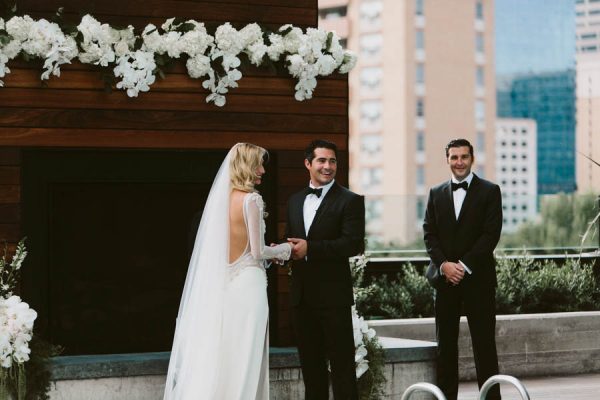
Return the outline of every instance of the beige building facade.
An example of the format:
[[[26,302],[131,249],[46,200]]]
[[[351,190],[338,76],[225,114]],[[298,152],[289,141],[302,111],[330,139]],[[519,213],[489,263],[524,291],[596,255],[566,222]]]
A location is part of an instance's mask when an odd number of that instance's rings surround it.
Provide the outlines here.
[[[600,3],[587,0],[576,0],[577,63],[576,70],[576,119],[577,123],[576,132],[576,179],[578,192],[583,193],[591,191],[600,192],[600,168],[586,158],[582,154],[600,163]]]
[[[493,0],[320,0],[321,27],[345,33],[348,47],[358,53],[358,63],[350,77],[350,180],[352,189],[367,196],[368,236],[373,240],[403,246],[421,239],[421,226],[429,188],[450,178],[444,152],[445,145],[452,138],[465,137],[475,146],[475,174],[494,179],[495,124],[494,21],[493,17],[494,5]]]

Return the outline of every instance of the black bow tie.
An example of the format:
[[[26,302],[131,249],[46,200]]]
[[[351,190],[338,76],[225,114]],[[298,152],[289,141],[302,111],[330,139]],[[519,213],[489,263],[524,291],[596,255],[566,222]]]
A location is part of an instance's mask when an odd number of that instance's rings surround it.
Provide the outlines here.
[[[323,188],[313,188],[310,187],[306,188],[306,195],[313,194],[320,198],[322,194]]]
[[[460,188],[464,189],[466,191],[468,188],[468,182],[466,181],[462,181],[464,182],[456,183],[453,182],[451,183],[452,191],[455,191]]]

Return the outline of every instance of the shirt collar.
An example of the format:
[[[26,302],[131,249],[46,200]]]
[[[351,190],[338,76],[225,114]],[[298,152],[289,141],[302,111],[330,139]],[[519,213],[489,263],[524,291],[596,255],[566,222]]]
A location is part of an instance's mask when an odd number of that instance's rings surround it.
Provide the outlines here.
[[[471,185],[471,181],[472,181],[474,175],[473,172],[470,172],[468,176],[464,179],[462,180],[465,181],[466,181],[469,186]],[[453,176],[452,175],[451,182],[456,183],[461,183],[462,181],[459,181]]]
[[[328,183],[328,184],[323,186],[317,187],[315,185],[314,186],[310,180],[309,183],[309,187],[314,188],[322,188],[323,190],[321,197],[321,198],[325,198],[324,197],[333,185],[335,181],[335,179]]]

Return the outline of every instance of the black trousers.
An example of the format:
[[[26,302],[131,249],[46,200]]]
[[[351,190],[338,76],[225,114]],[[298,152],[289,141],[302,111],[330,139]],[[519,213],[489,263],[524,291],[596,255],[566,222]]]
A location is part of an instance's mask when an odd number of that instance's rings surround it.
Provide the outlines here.
[[[357,400],[357,393],[354,356],[355,350],[350,306],[318,307],[303,304],[292,307],[292,314],[305,388],[305,400],[327,400],[329,396],[329,374],[327,360],[330,364],[332,387],[335,400]]]
[[[495,288],[491,286],[465,288],[460,285],[446,290],[436,291],[435,298],[435,310],[438,363],[437,367],[438,385],[448,400],[456,400],[458,392],[458,347],[459,325],[462,308],[468,321],[472,344],[477,377],[479,388],[491,376],[498,374],[498,363],[495,339]],[[493,400],[500,400],[500,395],[499,385],[494,385],[486,399]]]

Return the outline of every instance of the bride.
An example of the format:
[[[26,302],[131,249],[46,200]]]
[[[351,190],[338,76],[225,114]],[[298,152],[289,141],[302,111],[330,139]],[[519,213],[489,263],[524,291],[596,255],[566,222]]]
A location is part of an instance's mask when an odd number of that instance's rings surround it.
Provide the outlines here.
[[[268,155],[265,149],[249,143],[239,143],[232,147],[220,168],[207,199],[196,238],[179,309],[164,395],[164,400],[269,400],[268,339],[268,310],[265,266],[268,259],[287,260],[291,253],[291,244],[285,243],[270,247],[265,246],[264,202],[255,189],[265,171],[263,161]]]

